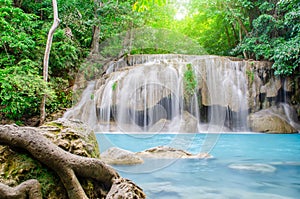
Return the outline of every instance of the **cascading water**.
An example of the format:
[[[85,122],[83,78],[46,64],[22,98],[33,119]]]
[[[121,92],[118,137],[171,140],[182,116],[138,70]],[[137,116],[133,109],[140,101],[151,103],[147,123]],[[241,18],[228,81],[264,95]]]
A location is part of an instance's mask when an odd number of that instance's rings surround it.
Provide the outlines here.
[[[229,130],[247,131],[247,125],[248,104],[247,95],[247,84],[246,65],[243,61],[235,62],[223,57],[211,56],[169,55],[136,55],[124,58],[115,63],[115,66],[111,65],[102,79],[96,80],[93,93],[94,98],[92,99],[85,95],[92,96],[91,92],[84,92],[83,98],[89,99],[87,103],[91,104],[90,100],[94,103],[88,115],[82,116],[82,110],[87,108],[85,103],[80,103],[64,115],[68,118],[75,118],[83,120],[99,131],[154,132],[197,132],[201,131],[220,132]],[[193,74],[194,79],[188,79],[184,76],[187,71]],[[188,81],[193,81],[197,84],[192,84]],[[87,89],[90,91],[91,84]]]

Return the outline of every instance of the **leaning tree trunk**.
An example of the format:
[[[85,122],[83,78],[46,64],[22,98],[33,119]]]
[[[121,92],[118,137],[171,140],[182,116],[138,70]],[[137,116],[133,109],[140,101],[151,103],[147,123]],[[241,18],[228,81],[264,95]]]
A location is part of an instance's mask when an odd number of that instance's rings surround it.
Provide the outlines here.
[[[46,83],[48,80],[48,69],[50,52],[52,43],[53,35],[55,31],[59,25],[60,21],[58,17],[57,1],[56,0],[52,0],[53,9],[54,19],[52,26],[49,31],[47,40],[45,52],[44,56],[43,67],[43,78]],[[46,99],[47,97],[45,93],[42,99],[40,110],[40,125],[43,124],[46,116],[45,106],[46,102]]]
[[[90,158],[75,155],[63,150],[46,138],[40,133],[33,128],[27,127],[20,127],[7,125],[5,126],[0,126],[0,144],[6,144],[15,147],[19,147],[25,149],[38,160],[55,171],[59,176],[67,192],[70,199],[86,199],[88,198],[78,180],[77,176],[85,178],[91,178],[98,182],[103,184],[110,189],[106,198],[114,199],[115,198],[145,198],[145,195],[141,189],[133,183],[131,181],[121,178],[115,170],[101,161],[100,159]],[[0,198],[9,198],[7,194],[18,191],[22,194],[31,190],[31,189],[25,188],[21,189],[17,187],[8,189],[7,186],[0,183]],[[30,194],[36,193],[36,189],[32,189],[34,192]],[[127,193],[128,197],[125,195],[120,193]],[[123,197],[119,196],[123,195]]]

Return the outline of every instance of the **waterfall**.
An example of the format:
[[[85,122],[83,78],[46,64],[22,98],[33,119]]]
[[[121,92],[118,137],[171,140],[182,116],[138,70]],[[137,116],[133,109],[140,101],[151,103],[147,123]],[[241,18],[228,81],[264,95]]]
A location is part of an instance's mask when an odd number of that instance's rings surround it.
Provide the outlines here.
[[[79,120],[86,123],[90,126],[95,127],[97,126],[97,122],[95,106],[94,95],[94,89],[95,81],[90,81],[85,90],[82,92],[80,101],[79,102],[76,106],[71,109],[64,114],[64,118]]]
[[[216,56],[206,56],[176,55],[168,54],[166,55],[137,55],[129,56],[125,59],[123,58],[111,64],[103,77],[90,84],[83,93],[81,101],[76,106],[66,113],[64,117],[80,119],[85,121],[96,129],[104,132],[113,131],[138,132],[200,132],[207,131],[211,132],[238,131],[247,131],[248,100],[247,85],[246,63],[242,61],[232,61],[227,58]],[[186,79],[185,74],[188,69],[191,76],[195,78],[191,80]],[[94,95],[92,100],[90,95]]]

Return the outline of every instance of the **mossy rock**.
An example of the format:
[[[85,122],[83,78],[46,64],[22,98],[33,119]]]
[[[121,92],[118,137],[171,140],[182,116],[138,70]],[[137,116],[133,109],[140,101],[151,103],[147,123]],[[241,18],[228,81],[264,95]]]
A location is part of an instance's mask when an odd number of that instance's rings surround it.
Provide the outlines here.
[[[93,130],[92,130],[86,125],[80,121],[76,120],[59,119],[45,124],[39,127],[44,135],[54,143],[65,150],[77,155],[85,156],[86,157],[99,158],[100,156],[99,146],[98,144]]]

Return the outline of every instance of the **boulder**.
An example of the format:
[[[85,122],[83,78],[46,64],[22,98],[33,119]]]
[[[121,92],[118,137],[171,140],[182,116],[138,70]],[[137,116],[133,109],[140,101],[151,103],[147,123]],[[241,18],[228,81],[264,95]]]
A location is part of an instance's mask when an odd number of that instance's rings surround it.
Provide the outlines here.
[[[143,159],[138,156],[134,153],[126,150],[115,147],[111,147],[113,148],[110,148],[101,154],[101,161],[102,159],[105,163],[113,165],[117,165],[121,164],[125,165],[140,164],[144,162]]]
[[[49,139],[55,144],[65,150],[74,154],[87,157],[98,158],[100,157],[99,147],[93,130],[89,129],[87,125],[82,122],[78,120],[59,119],[54,121],[46,123],[38,128],[38,129],[43,135]]]
[[[265,109],[267,110],[262,110],[258,112],[249,115],[248,118],[248,123],[251,130],[255,132],[274,133],[297,133],[298,131],[290,125],[284,116],[280,116],[280,115],[273,112],[272,109]]]
[[[160,119],[160,120],[150,127],[148,131],[151,132],[162,132],[167,131],[167,128],[166,128],[169,124],[171,122],[166,119]]]
[[[280,78],[272,77],[269,81],[269,82],[264,85],[259,89],[261,89],[260,92],[262,93],[266,93],[266,97],[275,97],[279,94],[278,93],[279,90],[282,86]]]

